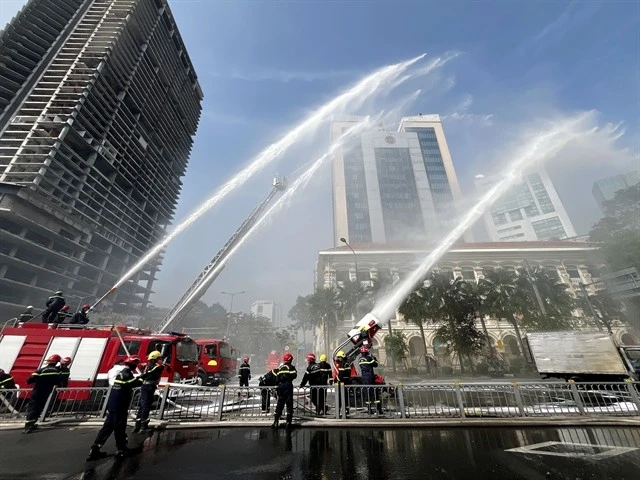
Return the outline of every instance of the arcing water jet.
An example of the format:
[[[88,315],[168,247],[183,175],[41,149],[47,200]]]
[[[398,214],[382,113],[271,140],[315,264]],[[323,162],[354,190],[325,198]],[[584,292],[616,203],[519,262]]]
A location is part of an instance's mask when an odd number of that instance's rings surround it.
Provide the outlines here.
[[[506,167],[503,178],[484,194],[471,210],[462,216],[461,220],[442,240],[411,274],[394,288],[389,295],[376,305],[348,334],[349,338],[335,350],[334,354],[352,343],[350,354],[354,354],[361,343],[369,343],[375,334],[395,313],[398,307],[425,277],[438,261],[452,246],[484,213],[489,207],[519,181],[524,170],[536,164],[549,159],[571,141],[577,138],[592,135],[596,130],[588,125],[592,119],[594,112],[588,112],[551,125],[548,129],[538,133],[527,142],[514,157],[516,159]]]
[[[317,109],[302,122],[286,134],[278,141],[270,145],[256,156],[251,163],[218,189],[215,194],[208,199],[181,223],[179,224],[122,276],[108,292],[92,305],[91,310],[100,303],[109,295],[114,292],[137,272],[181,233],[233,191],[242,185],[254,175],[281,155],[299,139],[307,136],[317,128],[334,112],[343,108],[355,100],[363,101],[384,88],[395,88],[394,81],[412,65],[424,58],[424,54],[403,62],[387,66],[377,70],[365,77],[346,91]]]

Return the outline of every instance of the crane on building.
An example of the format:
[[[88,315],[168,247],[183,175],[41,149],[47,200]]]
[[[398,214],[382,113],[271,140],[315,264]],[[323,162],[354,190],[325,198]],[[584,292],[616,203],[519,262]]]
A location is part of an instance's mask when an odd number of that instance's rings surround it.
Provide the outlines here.
[[[276,194],[286,188],[286,178],[277,176],[273,180],[273,188],[244,221],[209,263],[205,267],[164,319],[161,324],[157,327],[156,332],[164,332],[172,323],[182,321],[190,312],[194,306],[202,297],[216,278],[221,272],[229,252],[256,222]]]

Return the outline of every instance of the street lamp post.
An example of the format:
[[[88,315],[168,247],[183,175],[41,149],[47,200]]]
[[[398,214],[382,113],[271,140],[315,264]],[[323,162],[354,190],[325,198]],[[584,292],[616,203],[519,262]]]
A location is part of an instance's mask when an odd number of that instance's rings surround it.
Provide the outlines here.
[[[358,279],[358,273],[357,256],[355,251],[352,247],[343,236],[339,239],[350,249],[353,254],[354,258],[355,271],[356,283],[356,306],[355,311],[357,317],[359,314],[358,308],[359,300],[359,289],[360,285]]]
[[[230,330],[230,325],[232,317],[234,297],[238,295],[246,293],[245,291],[241,291],[237,292],[221,292],[222,294],[229,295],[230,297],[230,301],[229,316],[226,333],[226,338],[228,339],[229,338]]]

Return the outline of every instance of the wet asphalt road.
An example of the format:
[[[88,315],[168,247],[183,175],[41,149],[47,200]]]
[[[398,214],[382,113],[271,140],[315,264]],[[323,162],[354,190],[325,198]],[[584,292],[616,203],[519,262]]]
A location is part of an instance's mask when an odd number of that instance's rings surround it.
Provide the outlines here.
[[[26,436],[16,431],[0,431],[0,479],[7,480],[27,478],[36,480],[109,479],[243,479],[260,480],[283,479],[412,479],[508,479],[637,480],[640,476],[640,428],[507,428],[389,429],[358,428],[353,430],[333,429],[295,429],[290,433],[262,428],[237,428],[163,431],[146,438],[130,434],[130,445],[140,447],[141,453],[120,461],[111,458],[87,464],[84,459],[97,432],[96,428],[59,426]],[[111,440],[104,449],[110,453],[115,449]]]

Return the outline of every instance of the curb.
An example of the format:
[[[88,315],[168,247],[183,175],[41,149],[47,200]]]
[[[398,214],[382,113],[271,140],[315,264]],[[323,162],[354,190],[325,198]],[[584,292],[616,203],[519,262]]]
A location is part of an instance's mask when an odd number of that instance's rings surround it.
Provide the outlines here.
[[[542,418],[503,418],[429,419],[396,419],[392,420],[378,419],[346,420],[324,419],[294,419],[295,428],[389,428],[467,428],[472,427],[495,428],[542,427],[553,427],[560,426],[564,427],[601,426],[640,427],[640,418],[618,417],[606,417],[602,418],[594,417],[581,418],[577,417],[546,417]],[[226,428],[262,428],[271,426],[273,420],[231,420],[229,421],[195,422],[160,422],[151,424],[155,431],[167,430]],[[94,428],[101,427],[104,422],[95,420],[83,421],[73,421],[58,420],[41,424],[43,428],[58,426],[67,427]],[[22,430],[22,423],[0,423],[0,430]]]

